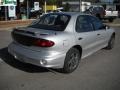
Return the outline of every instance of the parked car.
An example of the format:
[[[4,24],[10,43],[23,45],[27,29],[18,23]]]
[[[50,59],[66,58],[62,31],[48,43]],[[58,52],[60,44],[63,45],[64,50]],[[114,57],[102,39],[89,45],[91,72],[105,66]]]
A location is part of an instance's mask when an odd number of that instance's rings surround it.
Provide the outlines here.
[[[114,11],[109,9],[105,10],[103,6],[98,6],[94,5],[90,7],[89,6],[89,10],[88,8],[85,12],[86,13],[93,15],[97,17],[101,20],[108,20],[109,22],[113,22],[115,18],[116,19],[118,16],[118,11]]]
[[[97,6],[99,5],[95,6],[97,5],[93,5],[91,6],[84,12],[87,13],[91,14],[99,18],[100,19],[104,19],[104,18],[106,14],[105,10],[103,6]]]
[[[41,14],[42,16],[42,11],[40,7],[39,10],[35,10],[34,8],[31,8],[29,13],[29,17],[32,18],[39,18],[40,16]]]
[[[29,14],[29,18],[36,18],[40,17],[41,14],[42,16],[42,11],[40,7],[39,10],[35,10],[34,8],[29,8],[28,12]],[[20,9],[20,13],[25,16],[27,15],[27,9],[25,7],[21,7]],[[21,18],[22,18],[22,17],[21,16]]]
[[[117,12],[119,11],[114,10],[110,8],[104,11],[106,11],[105,19],[108,19],[110,21],[108,22],[113,22],[115,18],[116,19],[117,18],[119,13]]]
[[[110,49],[112,49],[114,45],[115,35],[115,31],[102,23],[99,19],[94,16],[77,12],[70,12],[72,13],[66,12],[67,13],[63,12],[59,13],[51,13],[43,15],[42,17],[32,24],[27,27],[23,27],[14,29],[11,34],[12,34],[13,41],[8,47],[8,52],[12,55],[17,59],[23,62],[29,63],[40,66],[48,68],[55,68],[60,69],[65,73],[70,73],[72,72],[78,67],[80,60],[86,57],[103,48]]]

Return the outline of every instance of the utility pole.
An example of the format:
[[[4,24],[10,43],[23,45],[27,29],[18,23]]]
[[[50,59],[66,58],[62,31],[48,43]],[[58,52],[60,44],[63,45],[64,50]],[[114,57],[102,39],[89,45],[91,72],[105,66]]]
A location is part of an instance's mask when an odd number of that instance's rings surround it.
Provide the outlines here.
[[[7,21],[7,6],[5,6],[5,21]]]
[[[81,12],[82,1],[80,0],[79,1],[79,12]]]
[[[46,0],[45,0],[44,5],[44,11],[46,14]]]
[[[27,19],[29,19],[29,0],[27,0]]]

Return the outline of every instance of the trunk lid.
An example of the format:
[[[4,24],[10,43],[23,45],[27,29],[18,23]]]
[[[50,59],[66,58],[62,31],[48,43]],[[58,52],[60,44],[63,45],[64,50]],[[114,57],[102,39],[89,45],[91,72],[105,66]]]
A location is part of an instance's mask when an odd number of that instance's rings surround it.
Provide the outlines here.
[[[40,48],[44,48],[42,47],[38,47],[33,45],[34,41],[40,39],[44,40],[48,40],[48,37],[56,36],[58,33],[59,32],[60,34],[60,31],[45,30],[41,29],[29,28],[19,28],[17,29],[16,27],[16,29],[12,31],[12,36],[13,40],[17,43],[15,44],[19,44],[24,47],[29,48],[33,50],[35,50],[39,51]]]

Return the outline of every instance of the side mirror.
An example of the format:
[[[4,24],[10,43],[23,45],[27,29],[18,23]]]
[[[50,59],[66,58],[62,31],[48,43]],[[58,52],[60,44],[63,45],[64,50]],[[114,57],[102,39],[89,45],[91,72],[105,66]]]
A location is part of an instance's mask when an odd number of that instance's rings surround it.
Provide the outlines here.
[[[111,28],[109,27],[111,26],[105,25],[105,26],[106,30]]]
[[[104,25],[98,29],[105,29],[106,30],[110,28],[108,25]]]

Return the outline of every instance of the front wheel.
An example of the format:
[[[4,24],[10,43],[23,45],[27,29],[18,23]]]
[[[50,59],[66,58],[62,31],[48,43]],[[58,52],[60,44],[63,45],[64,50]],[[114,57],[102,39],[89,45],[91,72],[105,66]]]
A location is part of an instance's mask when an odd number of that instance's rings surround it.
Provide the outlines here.
[[[66,56],[63,69],[62,70],[63,73],[71,73],[72,72],[78,67],[80,59],[80,53],[76,48],[72,48],[67,52]]]

